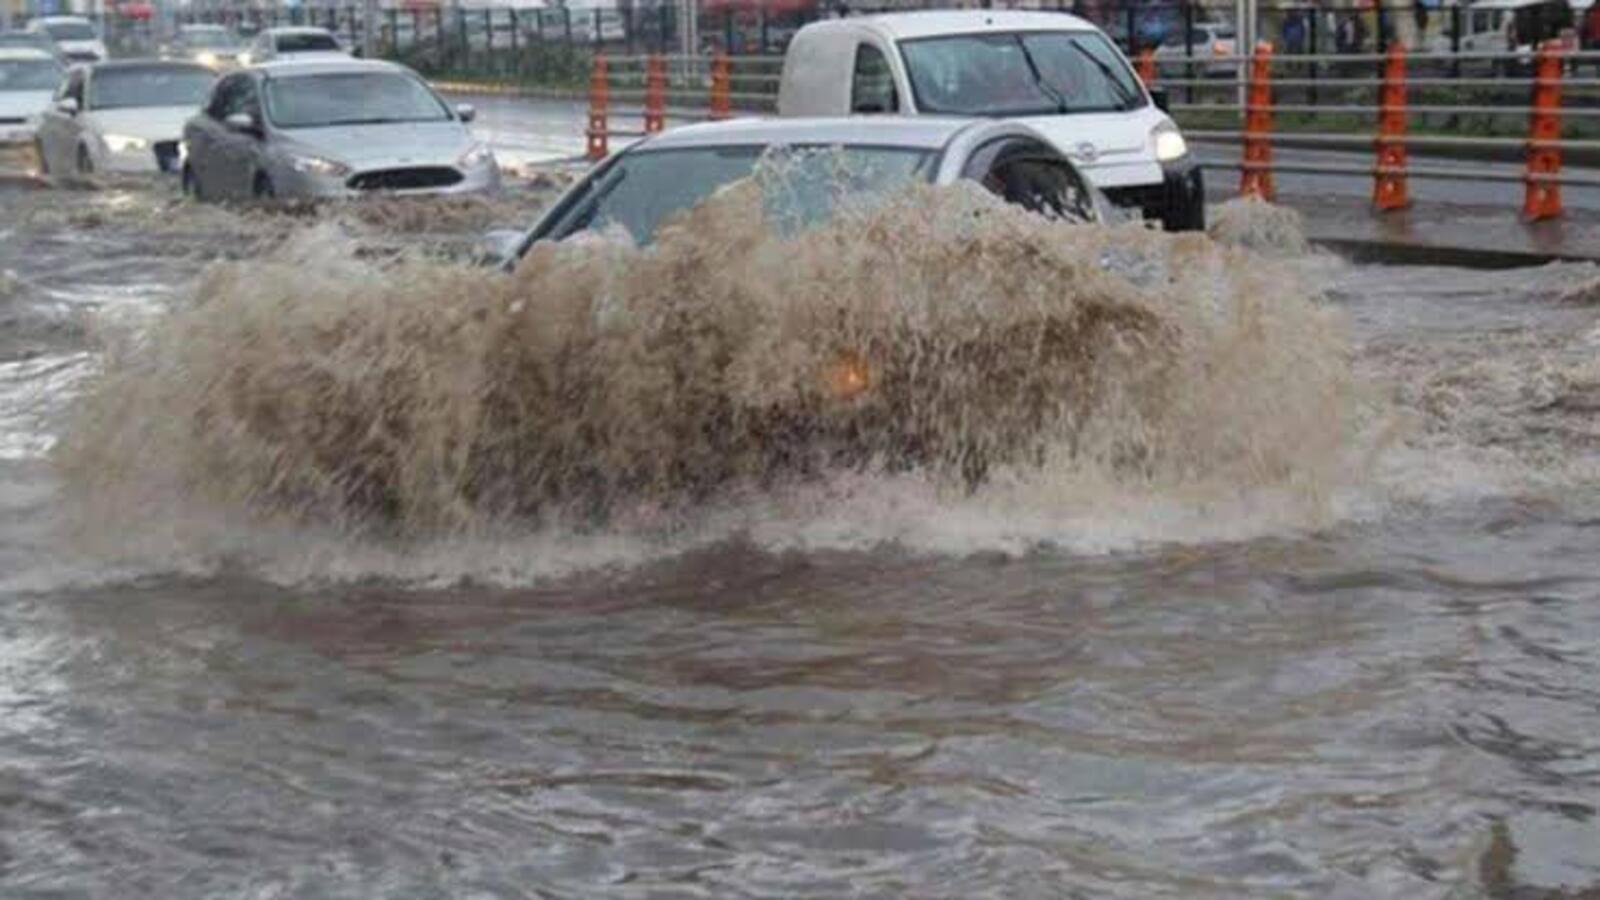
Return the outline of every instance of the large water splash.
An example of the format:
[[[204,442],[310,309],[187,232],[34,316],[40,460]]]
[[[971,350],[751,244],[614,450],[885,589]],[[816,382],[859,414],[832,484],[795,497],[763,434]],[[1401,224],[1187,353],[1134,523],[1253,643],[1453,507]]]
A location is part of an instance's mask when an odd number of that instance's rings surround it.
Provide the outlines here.
[[[1341,330],[1287,267],[1200,236],[1054,224],[967,187],[911,189],[872,209],[845,209],[827,225],[789,236],[768,228],[755,187],[733,188],[678,220],[647,250],[608,240],[537,247],[513,275],[416,258],[358,259],[335,227],[312,228],[261,261],[213,266],[200,283],[195,304],[113,344],[100,377],[76,406],[55,458],[85,520],[126,529],[210,509],[228,518],[436,537],[490,530],[667,521],[682,530],[748,507],[770,532],[774,515],[805,509],[828,535],[842,533],[838,492],[871,497],[893,484],[915,517],[991,503],[1009,520],[1057,521],[1141,503],[1163,521],[1148,536],[1173,538],[1173,521],[1204,522],[1226,504],[1271,505],[1271,527],[1318,521],[1353,457],[1358,405]],[[903,536],[903,528],[867,529],[881,538]]]

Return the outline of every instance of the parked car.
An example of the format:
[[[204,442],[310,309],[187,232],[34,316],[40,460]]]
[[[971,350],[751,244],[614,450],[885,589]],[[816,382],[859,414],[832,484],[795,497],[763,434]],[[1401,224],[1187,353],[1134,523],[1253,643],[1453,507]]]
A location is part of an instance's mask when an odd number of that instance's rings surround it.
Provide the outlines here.
[[[239,39],[223,25],[183,25],[170,43],[163,48],[162,56],[166,58],[188,60],[213,68],[230,68],[236,66],[244,49]]]
[[[62,80],[66,70],[53,53],[31,47],[21,49],[0,47],[0,146],[19,143],[28,144],[32,142],[42,114],[49,108],[53,93]]]
[[[1172,33],[1153,53],[1158,62],[1169,63],[1187,62],[1195,77],[1233,77],[1238,71],[1238,63],[1227,58],[1235,56],[1237,47],[1236,33],[1231,23],[1206,22],[1195,24],[1187,33],[1181,28]],[[1171,66],[1166,71],[1182,73],[1182,67]]]
[[[801,29],[788,47],[780,81],[778,104],[779,115],[804,117],[873,114],[969,116],[1017,119],[1041,133],[1117,205],[1134,209],[1172,230],[1199,230],[1204,228],[1204,195],[1201,172],[1175,122],[1164,112],[1165,92],[1147,90],[1111,39],[1085,20],[1067,14],[976,10],[889,14],[815,22]]]
[[[311,62],[292,62],[250,67],[222,78],[202,111],[190,119],[182,132],[187,153],[181,177],[185,192],[199,199],[329,198],[358,196],[374,192],[413,193],[462,193],[497,189],[501,181],[494,154],[466,128],[475,115],[471,106],[451,107],[411,70],[393,63],[345,58]]]
[[[63,62],[68,61],[48,34],[41,31],[13,30],[0,30],[0,49],[39,49]]]
[[[77,16],[45,16],[31,21],[27,26],[29,31],[45,34],[52,40],[66,59],[71,62],[98,62],[108,58],[107,49],[94,25],[88,19]]]
[[[188,62],[146,60],[106,62],[71,68],[55,95],[54,105],[42,115],[36,136],[38,154],[46,174],[86,176],[98,172],[177,172],[179,168],[179,141],[184,120],[203,102],[217,76],[209,68]]]
[[[943,185],[970,178],[1008,200],[1049,216],[1075,222],[1098,221],[1110,214],[1104,200],[1068,158],[1056,151],[1043,133],[1021,122],[935,118],[744,119],[675,128],[638,142],[610,157],[577,183],[542,216],[532,229],[502,252],[508,261],[521,257],[536,242],[562,240],[581,233],[621,227],[639,244],[651,243],[659,226],[675,213],[693,207],[725,185],[750,175],[761,156],[775,148],[825,150],[839,155],[854,199],[918,181]],[[812,220],[829,214],[829,191],[819,191],[784,191],[780,213]],[[841,170],[829,157],[828,173]]]
[[[259,33],[247,52],[241,58],[242,63],[255,65],[303,59],[345,58],[349,55],[331,32],[324,28],[304,27],[284,27],[266,29]]]

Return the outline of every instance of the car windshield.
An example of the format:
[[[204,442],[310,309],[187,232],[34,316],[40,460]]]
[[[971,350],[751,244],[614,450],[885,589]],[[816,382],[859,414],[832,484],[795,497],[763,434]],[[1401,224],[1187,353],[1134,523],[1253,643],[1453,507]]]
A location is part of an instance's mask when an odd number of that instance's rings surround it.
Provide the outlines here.
[[[235,47],[239,44],[230,33],[222,29],[208,30],[184,31],[179,37],[180,42],[186,47],[201,49],[230,49]]]
[[[97,39],[96,33],[92,26],[86,23],[50,23],[43,26],[53,40],[60,41],[80,41]]]
[[[203,104],[215,80],[215,74],[204,68],[187,65],[142,65],[128,68],[114,67],[97,69],[92,76],[88,108],[100,110],[142,107],[197,107]]]
[[[323,74],[272,78],[266,88],[266,113],[274,125],[285,129],[407,122],[447,121],[453,117],[448,107],[419,80],[411,76],[393,72],[339,72]]]
[[[755,145],[649,151],[624,155],[593,180],[568,213],[545,237],[559,239],[584,230],[598,231],[623,227],[638,244],[649,244],[664,221],[673,214],[690,209],[726,185],[752,175],[763,156],[770,158],[775,175],[763,184],[767,211],[781,226],[796,227],[826,219],[843,198],[860,201],[915,181],[925,181],[932,176],[934,153],[922,149],[866,146],[775,148]]]
[[[286,33],[275,36],[275,46],[278,53],[318,52],[339,52],[341,48],[335,39],[329,34],[313,33]]]
[[[64,72],[63,68],[53,60],[43,59],[30,59],[26,60],[0,60],[0,92],[13,91],[52,91],[57,87]]]
[[[1018,32],[963,35],[902,41],[902,53],[916,100],[921,112],[981,116],[1005,116],[1130,110],[1144,105],[1144,95],[1124,61],[1106,39],[1096,32]]]

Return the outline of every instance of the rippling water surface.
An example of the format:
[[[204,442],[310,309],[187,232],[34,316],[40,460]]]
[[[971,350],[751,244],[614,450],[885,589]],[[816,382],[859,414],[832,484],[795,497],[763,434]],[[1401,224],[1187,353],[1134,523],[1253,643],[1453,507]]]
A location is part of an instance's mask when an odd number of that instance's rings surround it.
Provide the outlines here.
[[[936,543],[785,539],[783,521],[663,553],[599,535],[418,551],[444,575],[420,579],[330,539],[307,577],[234,556],[149,562],[84,554],[61,537],[59,485],[45,457],[67,398],[98,365],[93,332],[108,314],[161,315],[214,254],[244,255],[273,228],[135,192],[0,195],[20,215],[0,231],[0,793],[0,892],[7,896],[292,896],[1585,897],[1600,891],[1600,499],[1593,476],[1600,397],[1600,271],[1574,265],[1510,274],[1350,267],[1306,259],[1351,328],[1355,370],[1394,408],[1394,435],[1326,521],[1239,541],[1185,540],[1171,523],[1097,554],[1074,542],[994,543],[973,506],[947,511]],[[504,575],[536,553],[575,560],[567,573],[529,579]],[[1117,533],[1151,511],[1105,508],[1083,514]],[[317,541],[298,535],[297,558],[316,555]]]

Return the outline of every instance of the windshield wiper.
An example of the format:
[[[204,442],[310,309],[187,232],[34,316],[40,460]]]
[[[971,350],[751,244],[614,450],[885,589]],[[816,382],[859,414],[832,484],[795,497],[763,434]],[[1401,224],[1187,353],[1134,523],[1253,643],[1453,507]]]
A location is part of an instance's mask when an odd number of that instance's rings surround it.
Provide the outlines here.
[[[1022,37],[1019,34],[1016,38],[1017,45],[1020,49],[1037,87],[1056,105],[1058,113],[1065,114],[1070,112],[1069,105],[1064,96],[1051,85],[1047,84],[1037,63]]]
[[[1092,63],[1102,74],[1111,85],[1121,100],[1122,104],[1121,111],[1136,109],[1137,97],[1129,93],[1125,85],[1119,81],[1113,69],[1106,63],[1087,50],[1075,41],[1068,40],[1068,44],[1077,52]]]

